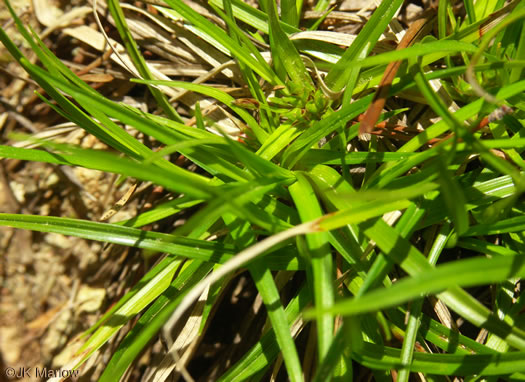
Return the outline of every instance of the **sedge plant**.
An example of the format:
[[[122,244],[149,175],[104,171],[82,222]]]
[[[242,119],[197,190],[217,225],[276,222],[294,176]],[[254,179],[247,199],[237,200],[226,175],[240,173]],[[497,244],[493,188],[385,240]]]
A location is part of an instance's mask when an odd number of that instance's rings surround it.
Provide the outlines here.
[[[525,188],[523,152],[525,148],[525,75],[525,2],[463,1],[464,16],[447,0],[439,0],[437,9],[426,17],[424,32],[406,48],[377,54],[375,47],[395,21],[403,0],[382,1],[347,47],[338,46],[321,27],[332,11],[325,0],[314,5],[319,20],[304,19],[306,2],[286,1],[261,0],[256,8],[238,0],[210,0],[206,17],[181,0],[168,0],[150,5],[163,25],[178,25],[208,48],[230,59],[217,73],[236,72],[229,80],[248,90],[250,97],[237,98],[211,83],[177,81],[155,75],[130,30],[122,4],[113,0],[105,2],[125,50],[120,53],[131,67],[130,81],[148,89],[158,106],[158,113],[149,113],[104,97],[78,77],[47,48],[38,35],[25,26],[5,0],[20,33],[39,59],[37,65],[26,58],[2,29],[0,41],[43,91],[37,95],[60,115],[106,144],[108,150],[95,150],[34,138],[37,149],[0,145],[0,157],[94,169],[159,185],[176,197],[132,219],[108,223],[65,217],[0,214],[0,225],[66,235],[142,249],[146,254],[163,254],[132,289],[101,315],[100,321],[84,333],[82,346],[64,368],[78,369],[130,322],[134,322],[105,366],[99,381],[118,381],[170,320],[184,328],[154,372],[155,381],[165,380],[171,372],[182,373],[187,381],[193,378],[185,366],[191,363],[192,345],[204,335],[233,273],[243,271],[250,275],[267,312],[267,324],[254,345],[217,378],[221,381],[262,380],[281,375],[292,381],[352,380],[365,370],[378,380],[408,381],[412,372],[434,380],[446,380],[446,376],[516,380],[525,378],[525,328],[520,280],[525,274],[524,250],[525,210],[521,196]],[[385,109],[381,108],[378,123],[404,120],[416,126],[410,110],[414,105],[436,118],[422,128],[389,131],[381,125],[363,136],[358,118],[368,110],[388,64],[400,63],[388,84]],[[199,102],[182,113],[168,97],[176,89],[195,94],[227,110],[240,134],[238,139],[225,131],[220,123],[203,114]],[[145,226],[182,212],[190,214],[184,225],[166,232],[141,230]],[[132,127],[162,147],[156,151],[121,128],[121,123]],[[493,299],[489,305],[479,300],[469,287],[493,287]],[[447,311],[470,325],[466,331],[442,318]],[[193,170],[178,165],[169,159],[175,152],[191,161]],[[476,342],[471,328],[488,332],[485,342]],[[302,281],[287,298],[282,293],[285,284]],[[189,126],[186,112],[192,115],[196,126]],[[389,103],[407,96],[410,101]]]

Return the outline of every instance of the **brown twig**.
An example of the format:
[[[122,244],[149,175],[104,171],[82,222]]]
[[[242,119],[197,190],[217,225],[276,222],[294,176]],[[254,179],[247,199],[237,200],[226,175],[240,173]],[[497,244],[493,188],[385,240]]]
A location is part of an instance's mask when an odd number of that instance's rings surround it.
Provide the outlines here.
[[[78,76],[81,76],[88,73],[92,70],[98,67],[108,60],[112,53],[113,53],[111,49],[107,49],[104,53],[89,64],[80,70],[79,70],[74,73]]]
[[[360,126],[359,135],[367,134],[371,133],[375,126],[383,109],[388,96],[391,84],[394,79],[401,64],[401,61],[396,61],[390,63],[387,67],[382,78],[373,100],[366,112]],[[424,18],[416,20],[412,23],[399,43],[396,50],[404,49],[413,44],[425,25],[430,19]]]

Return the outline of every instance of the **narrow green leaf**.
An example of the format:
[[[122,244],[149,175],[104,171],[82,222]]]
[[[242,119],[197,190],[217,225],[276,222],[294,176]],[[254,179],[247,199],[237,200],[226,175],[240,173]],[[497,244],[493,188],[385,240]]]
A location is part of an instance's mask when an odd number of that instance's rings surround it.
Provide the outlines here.
[[[384,0],[374,12],[372,16],[367,22],[353,43],[345,52],[341,58],[328,73],[325,80],[328,87],[335,91],[341,91],[346,85],[351,72],[351,67],[350,62],[354,61],[360,56],[362,51],[369,53],[377,42],[379,38],[384,31],[403,2],[402,0],[394,0],[392,1]]]
[[[256,153],[258,155],[263,159],[270,160],[275,157],[278,153],[286,147],[297,137],[301,134],[300,129],[289,124],[281,124],[266,140]]]
[[[297,3],[302,4],[302,0],[284,0],[281,4],[281,17],[282,21],[294,27],[298,27],[301,10],[297,8]]]
[[[474,5],[473,0],[463,0],[468,20],[468,23],[471,24],[476,22],[476,14]]]
[[[334,314],[352,315],[369,312],[396,306],[422,295],[436,294],[452,286],[459,286],[466,287],[501,282],[512,277],[525,277],[525,261],[520,260],[520,256],[498,256],[491,258],[480,257],[454,261],[453,263],[441,265],[434,269],[419,273],[411,277],[400,280],[389,288],[375,289],[358,298],[350,299],[337,303],[325,311]]]
[[[437,161],[439,173],[439,180],[441,185],[440,190],[453,222],[457,235],[462,236],[468,228],[469,224],[469,219],[466,207],[466,201],[462,190],[454,178],[447,169],[444,162],[445,161],[438,157]],[[447,155],[447,152],[443,151],[440,155]]]
[[[395,161],[404,161],[418,154],[416,153],[382,152],[358,152],[342,153],[338,151],[334,151],[321,149],[310,149],[304,156],[300,162],[303,164],[311,166],[319,164],[332,165],[341,165],[344,163],[348,165],[371,163],[377,163]]]
[[[286,74],[290,78],[295,88],[293,92],[300,94],[306,92],[310,93],[313,89],[313,84],[304,64],[297,50],[288,37],[282,30],[279,24],[278,20],[276,4],[274,0],[266,0],[269,23],[270,49],[271,47],[272,57],[276,70],[282,81],[286,81]]]
[[[5,33],[0,27],[0,39],[12,55],[17,59],[20,64],[31,76],[60,106],[67,117],[93,135],[110,146],[133,157],[137,157],[144,156],[149,150],[134,139],[121,129],[115,130],[111,126],[105,127],[96,122],[59,92],[56,85],[48,80],[55,79],[51,74],[32,64],[26,59]],[[88,92],[93,96],[93,91]],[[84,84],[83,89],[88,86]]]
[[[110,315],[107,319],[83,345],[77,354],[81,354],[80,359],[76,362],[75,368],[85,361],[92,354],[111,338],[120,328],[159,296],[163,292],[168,288],[177,268],[181,262],[179,261],[173,261],[154,277],[146,284]]]
[[[474,45],[470,43],[458,41],[443,41],[426,41],[417,43],[410,47],[404,49],[396,50],[360,59],[356,58],[347,64],[353,66],[358,65],[363,68],[374,67],[381,65],[386,65],[392,62],[418,58],[438,52],[449,53],[458,53],[465,52],[474,53],[478,51],[478,48]]]
[[[83,220],[48,216],[35,216],[19,214],[0,214],[0,225],[33,230],[41,232],[51,232],[74,236],[82,238],[147,249],[176,254],[184,257],[216,262],[224,262],[236,252],[233,247],[214,242],[191,239],[171,235],[112,224],[87,221]]]
[[[430,139],[437,137],[445,132],[450,128],[443,119],[428,128],[423,132],[419,134],[400,148],[397,152],[414,152],[426,143]],[[460,120],[465,120],[473,117],[482,111],[483,104],[483,100],[479,99],[462,108],[455,113],[456,118]],[[525,91],[525,80],[506,86],[498,92],[498,97],[503,99],[508,98]],[[382,178],[385,172],[393,171],[395,170],[389,168],[394,164],[386,163],[377,170],[374,176],[378,181]],[[420,153],[422,159],[428,155],[431,151],[437,148],[433,148],[422,153]],[[397,163],[397,165],[403,167],[403,164]],[[404,172],[408,170],[402,169],[401,172]],[[369,183],[374,184],[373,179]],[[421,161],[416,161],[416,163],[421,163]]]
[[[262,65],[254,58],[245,52],[245,50],[229,37],[225,31],[218,27],[196,12],[187,5],[181,1],[171,0],[166,0],[166,3],[185,19],[192,23],[197,28],[203,31],[214,38],[221,44],[225,46],[235,57],[242,61],[255,72],[267,81],[274,85],[280,84],[280,82],[277,76],[267,67]]]
[[[279,292],[274,282],[272,274],[263,261],[257,261],[251,268],[251,273],[261,296],[267,308],[268,313],[277,341],[285,362],[288,378],[292,381],[303,381],[303,373],[297,350],[290,332],[284,309],[281,302]]]
[[[499,319],[477,300],[463,290],[458,287],[452,287],[438,296],[450,307],[467,320],[476,325],[487,328],[505,340],[511,345],[520,349],[525,349],[525,332]],[[376,243],[378,248],[393,261],[400,265],[407,273],[413,276],[432,270],[433,268],[419,251],[385,222],[381,218],[374,221],[369,221],[361,224],[364,234]],[[352,206],[343,199],[333,198],[334,193],[326,192],[320,195],[338,209],[348,208]],[[339,183],[344,183],[344,179],[340,178]],[[317,313],[312,311],[312,317]]]
[[[239,114],[253,131],[260,142],[264,142],[267,137],[267,133],[263,130],[261,128],[255,119],[244,109],[235,105],[235,98],[220,90],[209,86],[179,81],[151,80],[142,80],[134,79],[133,82],[150,84],[155,85],[161,85],[181,88],[197,92],[216,99],[223,103]]]
[[[476,375],[483,376],[512,374],[510,373],[521,372],[525,370],[525,352],[518,352],[491,354],[458,355],[438,354],[429,354],[416,352],[412,363],[410,367],[410,371],[439,375],[452,376],[471,376]],[[360,353],[356,352],[352,353],[352,358],[356,361],[367,367],[384,370],[398,369],[404,366],[399,362],[400,350],[389,347],[365,343]]]
[[[249,267],[250,273],[266,307],[268,315],[270,321],[278,343],[286,366],[288,377],[293,381],[301,381],[303,373],[298,354],[292,337],[290,333],[289,327],[279,293],[271,272],[267,267],[265,261],[259,260],[252,263]],[[224,214],[223,218],[229,229],[231,237],[239,248],[246,248],[256,242],[256,237],[247,222],[237,218],[231,214]]]
[[[127,51],[136,68],[142,77],[148,80],[154,79],[145,60],[139,50],[132,36],[126,21],[121,7],[118,1],[112,0],[108,0],[108,9],[113,17],[117,29],[123,41]],[[169,102],[165,95],[159,90],[153,87],[148,87],[154,97],[159,105],[169,117],[179,122],[184,122],[180,116]]]
[[[467,230],[464,234],[464,236],[471,236],[492,235],[511,232],[520,232],[525,231],[525,216],[518,216],[493,223],[489,224],[481,224],[473,226]]]
[[[98,150],[83,149],[62,145],[54,145],[55,149],[61,149],[59,153],[49,153],[42,150],[20,148],[5,146],[0,146],[0,157],[14,158],[24,160],[37,160],[52,163],[77,166],[115,173],[143,180],[148,180],[174,191],[191,195],[198,199],[209,199],[214,193],[213,188],[207,178],[177,167],[170,164],[169,171],[153,164],[143,163],[139,166],[137,161],[119,157],[111,153]],[[169,173],[169,178],[165,175]]]
[[[219,378],[218,382],[230,382],[244,381],[269,367],[271,363],[275,360],[280,350],[273,331],[269,331],[261,337],[259,341],[234,365]],[[292,323],[298,318],[300,313],[311,300],[308,286],[302,286],[299,290],[294,298],[290,301],[285,310],[288,324]]]
[[[259,9],[254,8],[248,4],[240,0],[232,0],[233,13],[238,19],[262,32],[268,34],[269,30],[268,19],[267,14]],[[286,23],[280,21],[281,29],[287,34],[298,33],[300,30]],[[222,0],[210,0],[210,4],[222,8]]]
[[[319,233],[314,233],[306,236],[306,240],[312,269],[313,280],[312,280],[315,305],[321,309],[330,307],[334,303],[333,270],[331,251],[327,234],[323,232]],[[307,178],[302,173],[296,172],[297,182],[290,186],[289,190],[303,222],[315,219],[322,215],[322,211],[314,191]],[[319,317],[317,324],[318,346],[319,357],[320,361],[325,357],[332,341],[334,330],[334,325],[333,318],[329,316]]]
[[[126,336],[114,353],[103,373],[98,381],[110,382],[119,380],[134,360],[168,320],[171,314],[187,291],[197,282],[208,273],[212,267],[211,264],[203,264],[199,261],[193,261],[187,265],[172,282],[159,298],[155,300]],[[102,332],[93,335],[86,344],[84,344],[83,349],[94,348],[98,342],[107,341],[104,337]]]

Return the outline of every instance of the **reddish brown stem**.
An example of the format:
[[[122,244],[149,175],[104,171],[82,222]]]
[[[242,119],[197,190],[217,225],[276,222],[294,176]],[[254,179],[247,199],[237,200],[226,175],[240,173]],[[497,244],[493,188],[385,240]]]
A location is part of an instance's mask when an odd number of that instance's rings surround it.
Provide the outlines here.
[[[359,133],[360,135],[371,132],[376,124],[383,109],[388,96],[391,84],[394,79],[401,64],[401,61],[396,61],[390,63],[387,67],[382,78],[373,100],[366,112],[360,126]],[[412,23],[399,43],[396,50],[404,49],[412,45],[428,20],[429,19],[419,19]]]

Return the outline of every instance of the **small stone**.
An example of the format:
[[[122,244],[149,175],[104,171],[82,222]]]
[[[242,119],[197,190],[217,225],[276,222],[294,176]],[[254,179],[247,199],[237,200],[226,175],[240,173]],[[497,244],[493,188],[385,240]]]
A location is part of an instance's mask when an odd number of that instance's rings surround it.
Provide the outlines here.
[[[15,181],[10,181],[9,184],[17,201],[22,204],[25,203],[25,192],[26,194],[25,186],[21,183],[19,183]]]
[[[94,288],[84,285],[79,289],[76,301],[78,305],[78,312],[94,312],[98,311],[101,307],[105,297],[106,293],[105,288]]]

